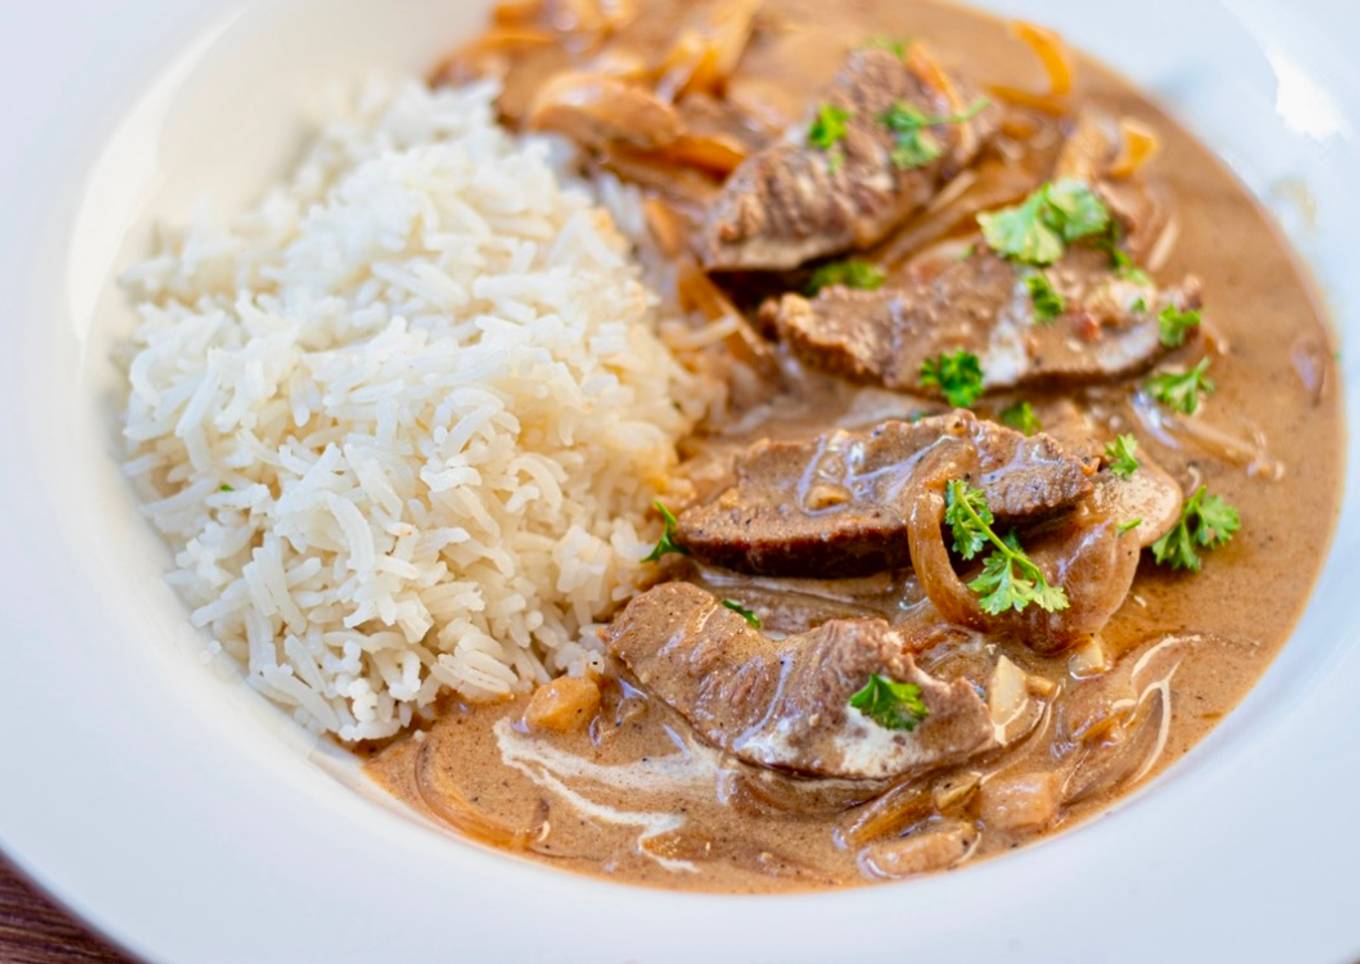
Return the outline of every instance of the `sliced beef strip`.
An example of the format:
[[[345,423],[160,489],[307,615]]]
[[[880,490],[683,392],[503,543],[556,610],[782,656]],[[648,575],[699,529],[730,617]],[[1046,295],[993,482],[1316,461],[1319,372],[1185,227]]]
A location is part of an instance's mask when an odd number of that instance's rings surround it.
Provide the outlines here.
[[[635,597],[607,631],[609,650],[627,665],[644,686],[686,718],[703,738],[751,764],[817,776],[857,780],[880,780],[955,763],[998,745],[991,716],[975,688],[965,678],[946,683],[917,668],[906,633],[878,619],[835,620],[802,634],[776,640],[753,628],[710,594],[688,583],[667,583]],[[848,705],[851,697],[874,673],[918,686],[929,715],[912,732],[885,729]]]
[[[995,132],[997,109],[987,108],[970,121],[933,127],[930,132],[943,150],[939,158],[917,169],[900,169],[892,160],[895,138],[879,118],[896,103],[905,102],[928,116],[947,116],[967,109],[971,95],[913,43],[904,59],[890,50],[864,49],[853,51],[824,97],[812,106],[813,111],[826,105],[850,112],[846,137],[829,151],[808,144],[806,136],[812,115],[790,130],[783,141],[748,158],[736,169],[711,207],[695,247],[708,270],[788,270],[818,258],[874,244],[915,211],[927,204],[945,183],[966,167]]]
[[[1037,321],[1025,278],[1027,271],[984,249],[964,259],[922,264],[907,285],[875,291],[855,291],[840,287],[826,288],[812,301],[792,293],[764,304],[760,317],[806,364],[851,380],[919,394],[922,363],[940,354],[965,349],[979,356],[987,390],[1046,383],[1090,383],[1129,375],[1150,367],[1168,350],[1160,342],[1158,313],[1169,304],[1185,310],[1201,305],[1199,282],[1191,278],[1177,286],[1161,290],[1117,277],[1104,252],[1078,246],[1059,264],[1047,270],[1048,278],[1066,299],[1067,311],[1049,324]]]
[[[942,442],[963,441],[976,449],[980,468],[977,479],[997,516],[1013,524],[1048,516],[1074,505],[1090,493],[1094,464],[1075,457],[1047,435],[1027,436],[960,411],[915,422],[887,421],[867,432],[834,431],[809,440],[794,442],[759,441],[734,459],[732,485],[680,514],[676,539],[697,557],[714,565],[756,574],[840,578],[906,567],[910,562],[906,536],[913,475],[921,457]]]

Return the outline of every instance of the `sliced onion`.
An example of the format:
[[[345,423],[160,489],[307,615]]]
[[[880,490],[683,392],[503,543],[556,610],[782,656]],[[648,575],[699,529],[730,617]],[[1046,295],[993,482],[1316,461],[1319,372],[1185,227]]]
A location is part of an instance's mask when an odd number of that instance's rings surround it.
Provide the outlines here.
[[[746,148],[732,138],[718,135],[684,132],[658,152],[659,157],[666,161],[686,166],[700,168],[725,178],[748,157]]]
[[[1155,130],[1135,118],[1125,117],[1120,119],[1121,146],[1120,153],[1109,169],[1109,176],[1117,178],[1128,178],[1137,173],[1143,166],[1160,152],[1161,144],[1159,136]]]
[[[658,248],[665,257],[678,260],[685,250],[689,230],[687,220],[683,214],[663,199],[656,197],[649,197],[643,203],[643,212],[650,232]]]
[[[1028,699],[1027,677],[1023,670],[1006,656],[1001,656],[993,672],[988,689],[988,706],[994,724],[1004,726],[1017,716]]]
[[[842,839],[847,846],[856,848],[875,839],[899,832],[929,815],[934,809],[933,793],[911,781],[897,786],[858,812],[842,832]]]
[[[1016,20],[1011,23],[1012,32],[1033,50],[1045,71],[1049,82],[1048,92],[1034,93],[1007,86],[994,86],[990,89],[999,97],[1014,103],[1035,108],[1053,114],[1067,113],[1067,97],[1073,89],[1074,72],[1070,54],[1061,36],[1056,32],[1029,22]]]
[[[1207,454],[1246,469],[1250,478],[1262,477],[1272,481],[1282,480],[1287,472],[1284,463],[1270,454],[1266,437],[1258,427],[1247,425],[1250,438],[1243,438],[1211,424],[1196,416],[1182,417],[1169,413],[1141,390],[1134,396],[1132,407],[1143,427],[1160,442],[1170,448],[1180,449],[1186,441]]]
[[[490,818],[468,801],[454,781],[438,765],[434,749],[435,739],[427,738],[421,745],[416,755],[414,781],[421,800],[435,816],[459,832],[503,849],[514,851],[526,850],[546,833],[547,825],[541,813],[539,826],[521,829],[512,828]]]
[[[694,91],[716,94],[734,71],[751,37],[755,14],[763,0],[728,0],[723,4],[708,8],[697,21],[683,28],[663,62],[659,90],[665,96],[677,99],[684,94]]]
[[[1104,674],[1110,670],[1113,664],[1100,638],[1096,636],[1074,651],[1069,659],[1069,671],[1075,679],[1085,679]]]
[[[566,72],[553,77],[536,95],[529,110],[528,124],[532,129],[552,131],[566,135],[587,146],[600,147],[615,141],[621,141],[643,150],[653,150],[673,143],[681,135],[681,123],[673,107],[641,86],[610,75],[581,72]]]

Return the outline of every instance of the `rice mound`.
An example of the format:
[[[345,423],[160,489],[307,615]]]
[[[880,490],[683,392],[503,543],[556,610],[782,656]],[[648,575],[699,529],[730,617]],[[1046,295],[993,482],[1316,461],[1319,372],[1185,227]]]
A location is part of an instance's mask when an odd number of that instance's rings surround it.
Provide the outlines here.
[[[568,172],[560,145],[511,135],[495,124],[492,86],[433,91],[414,83],[364,97],[324,127],[294,174],[250,212],[222,225],[200,216],[184,231],[165,232],[156,255],[123,276],[140,318],[127,350],[127,471],[145,491],[147,512],[176,554],[170,579],[219,650],[239,662],[250,684],[312,728],[351,741],[394,736],[445,689],[476,699],[496,698],[581,667],[592,658],[593,624],[633,591],[650,540],[646,512],[676,461],[675,444],[703,414],[716,389],[688,370],[657,334],[666,318],[624,239],[587,184]]]

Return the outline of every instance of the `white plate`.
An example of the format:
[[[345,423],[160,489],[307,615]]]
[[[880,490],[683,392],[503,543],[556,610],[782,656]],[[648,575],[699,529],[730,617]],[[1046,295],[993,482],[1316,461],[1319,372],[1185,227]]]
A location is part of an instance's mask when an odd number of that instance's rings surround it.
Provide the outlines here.
[[[195,0],[52,0],[14,6],[0,35],[0,116],[12,144],[0,157],[5,203],[0,239],[5,311],[0,317],[0,528],[0,733],[0,846],[41,882],[117,940],[153,959],[208,961],[383,959],[686,961],[705,959],[811,961],[884,956],[925,960],[1353,959],[1360,948],[1359,842],[1346,823],[1360,788],[1360,670],[1353,576],[1360,568],[1360,510],[1349,506],[1315,601],[1292,643],[1240,710],[1187,760],[1110,816],[1004,859],[915,883],[815,896],[751,899],[655,893],[547,871],[438,834],[351,790],[353,768],[202,667],[183,610],[160,579],[166,553],[139,518],[113,464],[117,408],[107,349],[126,316],[107,281],[146,240],[135,228],[157,213],[181,217],[202,192],[238,204],[279,172],[299,141],[298,114],[324,82],[374,66],[420,69],[477,23],[484,3],[453,0],[300,0],[233,4]],[[1164,0],[1111,4],[1074,0],[998,0],[988,5],[1050,23],[1163,97],[1271,204],[1283,182],[1304,184],[1321,203],[1315,227],[1286,207],[1281,218],[1316,271],[1346,333],[1350,424],[1360,415],[1360,273],[1353,269],[1360,86],[1348,62],[1360,18],[1348,1]],[[1352,449],[1348,479],[1354,493],[1360,465]]]

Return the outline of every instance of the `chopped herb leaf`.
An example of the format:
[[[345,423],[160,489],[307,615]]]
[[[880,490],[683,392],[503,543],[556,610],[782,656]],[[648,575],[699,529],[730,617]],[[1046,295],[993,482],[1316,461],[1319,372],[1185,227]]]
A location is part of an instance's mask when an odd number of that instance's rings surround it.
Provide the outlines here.
[[[1050,225],[1060,232],[1065,242],[1070,243],[1106,231],[1111,223],[1110,214],[1104,203],[1086,183],[1072,178],[1064,178],[1050,184],[1045,188]]]
[[[808,132],[808,141],[811,146],[827,151],[837,146],[847,136],[847,123],[853,115],[851,111],[824,102],[819,108]]]
[[[1151,548],[1156,562],[1174,569],[1200,572],[1202,565],[1200,550],[1211,550],[1227,544],[1241,528],[1240,513],[1219,496],[1209,494],[1206,486],[1201,485],[1185,503],[1178,523],[1173,529],[1153,544]]]
[[[753,628],[758,630],[762,628],[762,621],[758,615],[735,600],[728,599],[724,599],[721,604],[726,608],[735,612],[739,615]]]
[[[1013,531],[1002,540],[992,528],[994,517],[981,490],[972,488],[964,479],[949,482],[945,520],[954,535],[955,547],[965,559],[973,558],[988,541],[995,547],[984,563],[982,572],[967,585],[980,596],[979,606],[990,615],[1000,615],[1008,611],[1021,612],[1033,604],[1050,613],[1067,609],[1070,604],[1063,588],[1050,586],[1044,573],[1025,553]]]
[[[923,387],[938,387],[951,406],[969,408],[983,394],[983,373],[977,356],[965,350],[960,350],[953,353],[944,353],[923,363],[920,375],[920,382]]]
[[[1044,324],[1051,323],[1066,311],[1066,301],[1062,294],[1055,289],[1046,273],[1040,270],[1033,270],[1025,276],[1025,283],[1034,308],[1035,323]]]
[[[911,44],[911,39],[896,39],[882,35],[876,35],[866,40],[861,46],[865,49],[878,49],[887,50],[893,53],[900,59],[905,59],[907,47]]]
[[[1144,287],[1150,287],[1153,283],[1149,275],[1135,264],[1132,258],[1121,246],[1122,229],[1117,221],[1111,219],[1107,233],[1093,242],[1096,247],[1104,250],[1109,254],[1111,266],[1119,278]]]
[[[896,145],[891,155],[894,165],[900,169],[913,169],[925,166],[941,156],[944,148],[929,128],[943,125],[964,123],[976,117],[990,102],[980,97],[964,110],[951,115],[929,116],[907,102],[899,101],[879,116],[879,120],[894,136]]]
[[[1161,343],[1167,347],[1181,347],[1185,342],[1189,331],[1201,325],[1201,312],[1193,309],[1183,311],[1169,304],[1158,316]]]
[[[1119,524],[1118,523],[1117,530],[1119,534],[1126,534],[1142,525],[1143,521],[1142,518],[1135,518]]]
[[[1107,461],[1109,470],[1118,477],[1124,480],[1129,480],[1142,465],[1136,456],[1138,445],[1135,435],[1129,434],[1121,434],[1113,441],[1106,445],[1104,454]]]
[[[886,729],[911,731],[928,716],[928,710],[921,698],[921,690],[917,685],[909,683],[899,683],[880,674],[872,674],[865,685],[850,697],[849,704]]]
[[[1043,185],[1017,206],[980,214],[976,217],[987,242],[995,251],[1024,263],[1040,266],[1050,265],[1063,257],[1067,243],[1106,232],[1111,222],[1109,213],[1103,202],[1084,182],[1073,179],[1062,179]]]
[[[965,483],[955,482],[948,487],[945,521],[950,527],[953,537],[953,547],[965,561],[973,560],[988,543],[988,529],[995,521],[984,492]]]
[[[662,516],[664,523],[664,528],[662,536],[653,550],[643,561],[648,562],[656,562],[666,555],[673,553],[689,555],[689,550],[675,541],[676,517],[658,500],[653,506]]]
[[[1156,400],[1185,415],[1193,415],[1198,410],[1202,396],[1212,395],[1216,389],[1215,383],[1206,376],[1211,359],[1207,356],[1189,371],[1171,371],[1156,375],[1147,381],[1146,386]]]
[[[806,286],[806,292],[809,296],[816,295],[823,287],[842,286],[858,290],[875,290],[882,286],[885,280],[884,272],[874,264],[863,260],[851,259],[827,263],[814,270]]]
[[[1138,285],[1146,287],[1150,287],[1153,283],[1151,277],[1142,269],[1132,265],[1119,268],[1117,272],[1120,278]]]
[[[1147,311],[1148,307],[1146,299],[1144,296],[1140,295],[1131,305],[1131,309],[1135,312],[1142,313]]]
[[[1040,421],[1035,414],[1031,403],[1027,401],[1020,401],[1005,409],[1001,414],[1001,419],[1004,424],[1028,436],[1032,436],[1042,429]]]
[[[227,493],[236,491],[231,485],[224,483],[219,487],[219,492]]]

